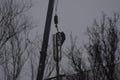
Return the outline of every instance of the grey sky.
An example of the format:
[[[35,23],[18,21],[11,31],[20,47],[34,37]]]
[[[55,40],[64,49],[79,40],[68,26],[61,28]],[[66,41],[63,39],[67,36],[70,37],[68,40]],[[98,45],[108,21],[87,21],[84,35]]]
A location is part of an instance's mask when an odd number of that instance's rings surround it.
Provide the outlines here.
[[[79,39],[81,43],[82,40],[83,42],[85,38],[84,37],[84,33],[86,29],[86,27],[92,25],[92,23],[95,17],[96,19],[97,17],[98,21],[101,16],[101,13],[102,11],[108,15],[112,15],[113,12],[120,12],[120,0],[59,0],[58,8],[59,24],[60,29],[66,33],[66,35],[69,35],[71,31],[72,31],[74,35],[76,35],[81,39]],[[31,14],[33,17],[35,21],[34,21],[38,26],[38,27],[35,31],[42,35],[43,33],[45,22],[47,9],[48,3],[49,0],[33,0],[34,7],[31,10]],[[52,34],[56,32],[53,22],[52,23],[51,32]]]
[[[60,30],[64,31],[65,32],[67,36],[67,40],[66,40],[65,44],[69,45],[70,40],[69,39],[69,35],[72,30],[73,35],[75,35],[79,37],[79,42],[80,44],[84,42],[86,39],[86,37],[84,36],[86,29],[87,26],[91,26],[94,19],[100,20],[100,19],[102,15],[102,11],[108,15],[112,15],[113,12],[120,12],[120,0],[59,0],[58,9],[59,22],[59,26]],[[32,32],[34,33],[34,31],[35,31],[42,36],[44,29],[45,22],[47,10],[48,2],[50,0],[34,0],[33,2],[34,6],[31,10],[31,14],[33,17],[35,21],[34,22],[38,25],[37,29],[36,29]],[[56,32],[53,21],[52,23],[51,30],[51,34],[53,34]],[[65,64],[65,61],[68,61],[64,58],[61,59],[65,59],[61,61],[63,61]],[[31,37],[33,35],[32,33]],[[68,67],[67,65],[66,67]],[[64,66],[65,68],[65,65]]]
[[[86,27],[92,25],[92,23],[95,17],[96,18],[99,20],[101,16],[101,11],[105,12],[108,15],[112,15],[113,12],[120,12],[120,0],[59,0],[58,11],[59,20],[59,24],[60,30],[64,31],[66,34],[67,36],[67,38],[71,31],[72,31],[75,36],[76,34],[79,38],[79,42],[81,43],[85,40],[84,33],[86,29]],[[35,33],[40,34],[42,36],[44,29],[45,22],[47,10],[48,2],[50,0],[33,0],[33,6],[30,10],[29,14],[33,17],[34,24],[38,25],[38,27],[31,31],[31,37],[34,37],[35,35]],[[52,23],[51,30],[51,34],[54,34],[56,32],[53,22]],[[69,42],[69,38],[68,37],[65,43],[66,44],[70,43]],[[67,60],[62,60],[65,61]],[[67,65],[66,67],[68,67]],[[1,77],[1,73],[0,75]]]

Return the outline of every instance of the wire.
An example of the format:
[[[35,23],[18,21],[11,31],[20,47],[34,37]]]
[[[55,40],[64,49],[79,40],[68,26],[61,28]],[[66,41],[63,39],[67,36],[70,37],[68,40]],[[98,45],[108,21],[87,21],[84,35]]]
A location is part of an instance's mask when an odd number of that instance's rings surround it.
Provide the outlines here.
[[[57,14],[57,12],[59,0],[56,0],[55,9],[55,14]]]
[[[59,0],[56,0],[55,5],[55,13],[54,20],[55,26],[57,30],[57,32],[59,32],[58,25],[58,17],[57,12],[58,8]]]

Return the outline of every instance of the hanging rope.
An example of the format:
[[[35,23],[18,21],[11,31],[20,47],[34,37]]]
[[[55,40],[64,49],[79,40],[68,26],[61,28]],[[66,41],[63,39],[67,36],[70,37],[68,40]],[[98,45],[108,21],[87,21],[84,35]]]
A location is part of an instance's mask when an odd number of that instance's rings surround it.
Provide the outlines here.
[[[62,57],[62,45],[65,39],[65,35],[64,32],[60,32],[58,27],[58,15],[57,15],[57,11],[58,11],[58,3],[59,3],[59,0],[56,0],[56,2],[55,2],[55,16],[54,16],[54,23],[57,30],[57,33],[56,33],[56,39],[57,39],[57,42],[56,43],[57,43],[57,49],[58,49],[57,51],[59,52],[57,54],[58,55],[58,61],[61,60]],[[55,58],[54,59],[56,60]],[[56,57],[56,56],[55,57]]]
[[[58,15],[57,15],[58,3],[59,0],[56,0],[55,7],[55,13],[54,20],[55,26],[57,30],[57,32],[59,32],[58,25]]]
[[[57,14],[57,12],[59,0],[56,0],[55,7],[55,14]]]

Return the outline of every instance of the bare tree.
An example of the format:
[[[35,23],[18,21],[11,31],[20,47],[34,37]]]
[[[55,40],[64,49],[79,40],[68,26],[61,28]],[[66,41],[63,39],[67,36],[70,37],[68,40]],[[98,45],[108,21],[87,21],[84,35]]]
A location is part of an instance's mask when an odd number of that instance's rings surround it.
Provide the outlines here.
[[[41,37],[40,36],[36,36],[35,40],[31,41],[30,40],[28,41],[30,45],[29,48],[28,52],[30,55],[30,60],[29,58],[30,64],[30,72],[31,70],[30,74],[31,80],[36,80],[37,69],[37,65],[38,65],[40,55],[39,54],[41,48],[40,44],[41,46],[42,40],[41,42]],[[43,79],[45,79],[50,78],[54,71],[55,67],[55,62],[53,60],[52,45],[50,45],[51,43],[48,45],[48,51],[47,52],[48,54],[46,60],[46,65]]]
[[[119,73],[118,69],[120,65],[119,64],[119,36],[120,32],[119,27],[119,20],[120,22],[119,14],[115,13],[114,13],[113,17],[107,17],[104,13],[101,22],[99,23],[95,20],[92,27],[87,28],[88,42],[85,46],[85,51],[87,51],[89,57],[88,58],[88,59],[90,63],[90,70],[86,70],[85,67],[86,67],[82,61],[82,54],[86,52],[82,52],[81,48],[78,48],[78,44],[76,44],[76,39],[73,38],[73,36],[71,36],[71,48],[67,50],[69,51],[66,53],[69,53],[68,57],[70,61],[70,63],[73,68],[76,73],[77,71],[77,73],[79,77],[76,77],[76,75],[73,76],[72,79],[79,80],[81,80],[81,78],[85,80],[118,80],[119,78],[119,76],[117,76]]]
[[[56,66],[55,62],[53,58],[53,54],[52,51],[53,53],[52,49],[53,50],[51,45],[48,45],[48,51],[46,52],[48,52],[46,60],[46,65],[44,74],[44,78],[46,78],[46,79],[51,77],[51,76],[56,68],[54,67]],[[50,44],[51,44],[51,43],[50,42]]]
[[[26,39],[25,36],[23,40],[23,37],[21,37],[17,35],[16,35],[10,39],[11,40],[6,43],[8,45],[5,45],[6,49],[5,48],[6,55],[4,56],[5,60],[5,61],[2,66],[3,66],[3,67],[5,71],[5,75],[8,80],[17,80],[25,63],[29,56],[29,53],[26,52],[28,44],[26,41],[23,41]],[[23,34],[21,35],[23,36]]]
[[[30,0],[0,0],[0,60],[1,66],[3,66],[4,72],[4,80],[16,80],[18,79],[21,72],[22,68],[27,60],[29,55],[26,50],[27,50],[28,46],[28,42],[26,41],[30,38],[28,38],[29,32],[32,27],[32,23],[31,22],[26,15],[26,11],[30,9],[31,7],[31,2],[27,2]]]
[[[71,77],[67,79],[76,80],[85,80],[87,76],[86,77],[85,68],[85,62],[83,62],[82,58],[83,60],[82,56],[83,58],[82,54],[83,56],[82,48],[79,48],[77,42],[77,37],[73,37],[72,33],[70,36],[70,40],[71,42],[70,49],[69,47],[67,51],[68,55],[67,56],[69,60],[70,64],[70,65],[73,69],[74,70],[73,73],[75,75],[71,75]]]
[[[86,49],[90,57],[89,58],[90,63],[91,65],[93,80],[116,80],[116,65],[118,61],[117,58],[118,60],[118,54],[117,50],[118,52],[119,36],[119,23],[120,17],[119,19],[119,14],[116,13],[115,12],[113,17],[107,17],[104,13],[100,24],[95,20],[93,26],[87,29],[87,33],[89,38],[89,42],[86,46]]]
[[[30,55],[29,59],[30,63],[29,62],[30,66],[30,74],[31,80],[36,80],[37,69],[36,65],[39,63],[37,63],[39,58],[39,51],[40,49],[39,44],[40,46],[39,41],[36,41],[37,39],[37,37],[35,41],[30,41],[31,40],[28,41],[30,45],[28,51],[27,51]],[[37,44],[36,45],[36,43],[37,43]]]
[[[27,0],[26,1],[22,0],[8,0],[10,1],[6,0],[0,0],[0,50],[4,44],[12,37],[18,33],[19,33],[25,29],[26,28],[25,24],[27,23],[27,20],[23,20],[26,18],[24,18],[25,16],[23,15],[25,11],[26,11],[31,7],[31,3],[30,5],[25,5]],[[14,33],[12,32],[11,31],[11,27],[14,27],[12,26],[16,26],[15,29]]]

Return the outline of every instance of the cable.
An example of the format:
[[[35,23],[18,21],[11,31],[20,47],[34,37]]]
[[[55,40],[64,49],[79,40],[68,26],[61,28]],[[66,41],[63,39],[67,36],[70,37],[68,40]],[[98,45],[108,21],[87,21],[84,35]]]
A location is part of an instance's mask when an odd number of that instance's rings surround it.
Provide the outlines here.
[[[59,0],[56,0],[55,10],[55,14],[57,14],[57,12]]]
[[[56,0],[55,6],[55,10],[54,23],[57,30],[57,32],[59,32],[58,25],[58,17],[57,12],[59,0]]]

